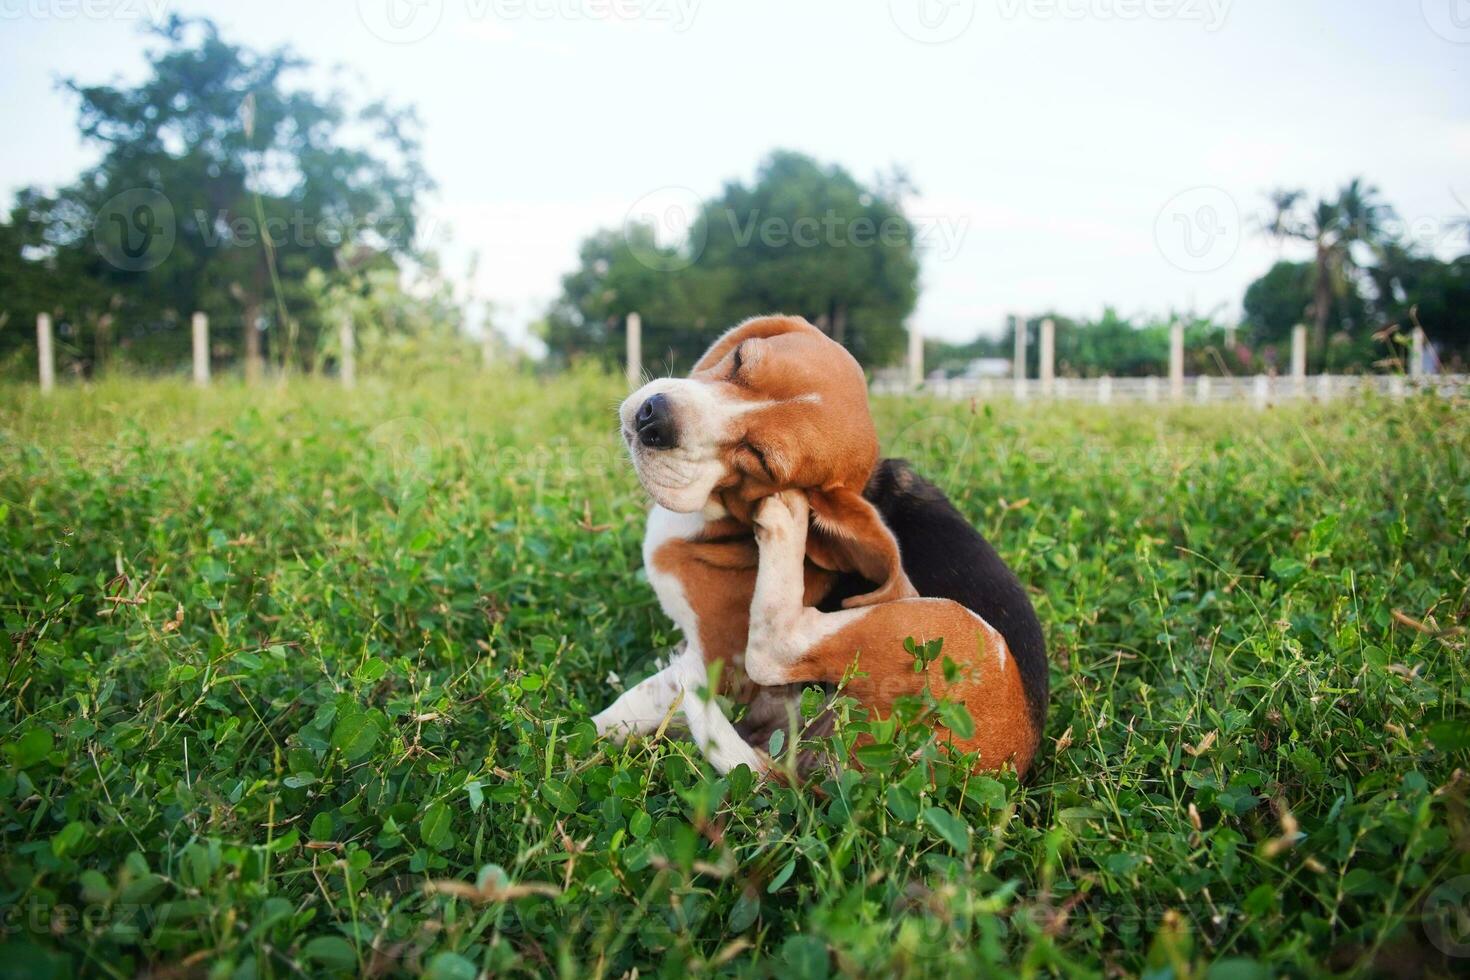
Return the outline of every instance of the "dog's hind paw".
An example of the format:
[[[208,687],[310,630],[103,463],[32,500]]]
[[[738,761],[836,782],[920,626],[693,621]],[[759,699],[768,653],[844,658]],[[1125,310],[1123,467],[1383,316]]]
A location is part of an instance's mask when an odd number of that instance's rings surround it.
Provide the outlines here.
[[[787,490],[762,499],[754,513],[757,539],[763,544],[790,540],[800,536],[803,541],[809,513],[809,506],[805,493],[801,491]]]
[[[770,760],[746,743],[741,741],[736,745],[728,745],[721,743],[711,742],[706,748],[706,756],[712,767],[723,776],[742,764],[749,767],[753,773],[759,775],[765,773],[770,767]]]

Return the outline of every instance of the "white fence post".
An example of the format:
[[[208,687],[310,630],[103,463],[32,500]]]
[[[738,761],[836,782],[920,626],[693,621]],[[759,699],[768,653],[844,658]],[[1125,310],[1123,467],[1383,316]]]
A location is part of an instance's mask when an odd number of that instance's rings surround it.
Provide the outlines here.
[[[634,311],[626,316],[626,376],[629,386],[636,389],[640,384],[642,373],[641,348],[641,315]]]
[[[1013,367],[1013,378],[1017,381],[1023,381],[1026,377],[1026,362],[1025,358],[1027,342],[1025,322],[1023,317],[1015,314],[1012,319],[1014,342]]]
[[[193,383],[199,387],[207,387],[210,382],[208,315],[201,311],[195,311],[191,319]]]
[[[38,313],[36,322],[39,383],[41,392],[48,395],[55,387],[55,367],[51,316],[48,312]]]
[[[1291,371],[1294,395],[1299,398],[1305,394],[1306,382],[1307,340],[1307,327],[1303,324],[1298,324],[1292,328]]]
[[[340,368],[340,379],[344,388],[351,389],[355,387],[356,374],[355,369],[355,355],[356,351],[354,321],[351,313],[344,313],[339,324]]]
[[[1159,400],[1159,379],[1152,375],[1145,377],[1143,386],[1145,399],[1146,403],[1157,403]]]
[[[1196,385],[1196,399],[1199,404],[1208,404],[1211,399],[1211,380],[1209,376],[1204,374],[1197,376]]]
[[[1333,382],[1332,375],[1325,372],[1317,376],[1318,397],[1324,402],[1330,401],[1333,395]]]
[[[1171,323],[1170,330],[1169,374],[1170,384],[1170,400],[1177,402],[1182,400],[1184,392],[1184,325],[1178,321]]]
[[[1425,334],[1422,328],[1416,326],[1411,333],[1411,347],[1409,367],[1409,376],[1418,378],[1424,374],[1424,360]]]
[[[1043,320],[1040,326],[1039,372],[1043,397],[1052,397],[1055,392],[1055,325],[1051,317]]]
[[[911,324],[908,333],[908,364],[909,384],[911,388],[918,389],[924,382],[924,357],[923,336],[918,324]]]
[[[1025,317],[1016,314],[1013,318],[1014,339],[1013,378],[1015,383],[1014,392],[1016,400],[1023,400],[1026,396],[1025,382],[1026,378],[1026,354],[1027,342]]]
[[[1270,381],[1268,375],[1259,374],[1254,377],[1253,390],[1253,402],[1257,408],[1262,409],[1268,407],[1270,396]]]
[[[1097,399],[1099,404],[1110,404],[1112,401],[1113,387],[1113,381],[1111,376],[1103,376],[1098,380],[1097,393]]]

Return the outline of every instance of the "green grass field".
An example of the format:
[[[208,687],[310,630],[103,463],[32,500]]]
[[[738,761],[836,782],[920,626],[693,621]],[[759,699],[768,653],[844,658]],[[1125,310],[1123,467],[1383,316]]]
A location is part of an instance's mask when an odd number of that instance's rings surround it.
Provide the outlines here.
[[[1046,741],[1030,780],[967,776],[932,742],[805,790],[758,784],[743,770],[716,780],[691,744],[668,737],[616,748],[597,742],[588,717],[678,641],[641,573],[642,498],[612,433],[619,383],[593,375],[551,380],[505,376],[434,376],[408,387],[369,381],[348,395],[326,381],[196,392],[176,383],[114,381],[41,399],[30,388],[0,388],[0,975],[279,977],[358,974],[777,975],[782,977],[1084,973],[1214,978],[1470,969],[1470,937],[1455,929],[1470,882],[1466,620],[1470,613],[1470,418],[1465,404],[1426,399],[1278,409],[1083,408],[879,401],[885,452],[910,456],[979,525],[1032,588],[1051,646],[1053,697]],[[851,710],[838,738],[852,739],[863,725]]]

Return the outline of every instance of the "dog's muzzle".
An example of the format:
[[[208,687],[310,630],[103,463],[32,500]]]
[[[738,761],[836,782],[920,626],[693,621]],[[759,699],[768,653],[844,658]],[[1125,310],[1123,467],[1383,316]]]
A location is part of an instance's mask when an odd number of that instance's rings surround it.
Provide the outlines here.
[[[645,447],[653,449],[669,449],[677,446],[677,433],[671,406],[666,396],[660,393],[652,395],[639,408],[634,419],[634,425],[639,442]]]

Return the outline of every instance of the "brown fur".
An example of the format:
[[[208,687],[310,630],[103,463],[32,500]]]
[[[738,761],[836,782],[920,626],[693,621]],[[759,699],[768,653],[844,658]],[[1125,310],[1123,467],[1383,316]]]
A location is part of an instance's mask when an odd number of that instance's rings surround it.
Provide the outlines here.
[[[755,583],[758,552],[751,528],[732,519],[707,524],[704,533],[696,538],[671,540],[660,546],[651,559],[656,570],[676,576],[682,584],[685,597],[699,619],[699,640],[706,664],[723,663],[720,692],[743,702],[751,699],[754,686],[745,674],[743,665],[748,636],[749,612]],[[806,569],[806,591],[803,605],[814,606],[828,593],[835,575],[808,562]]]
[[[898,697],[920,695],[927,685],[934,695],[965,706],[975,721],[973,736],[963,740],[937,724],[941,739],[951,739],[959,752],[978,752],[980,768],[995,769],[1010,764],[1023,774],[1028,768],[1040,741],[1029,719],[1020,675],[1001,635],[984,627],[975,615],[956,602],[936,599],[907,599],[872,607],[858,623],[843,628],[808,649],[796,668],[801,679],[835,684],[847,680],[844,692],[886,719]],[[909,636],[918,644],[943,638],[942,654],[921,673],[914,672],[915,658],[903,645]],[[943,664],[946,658],[960,666],[953,684],[946,679]]]

